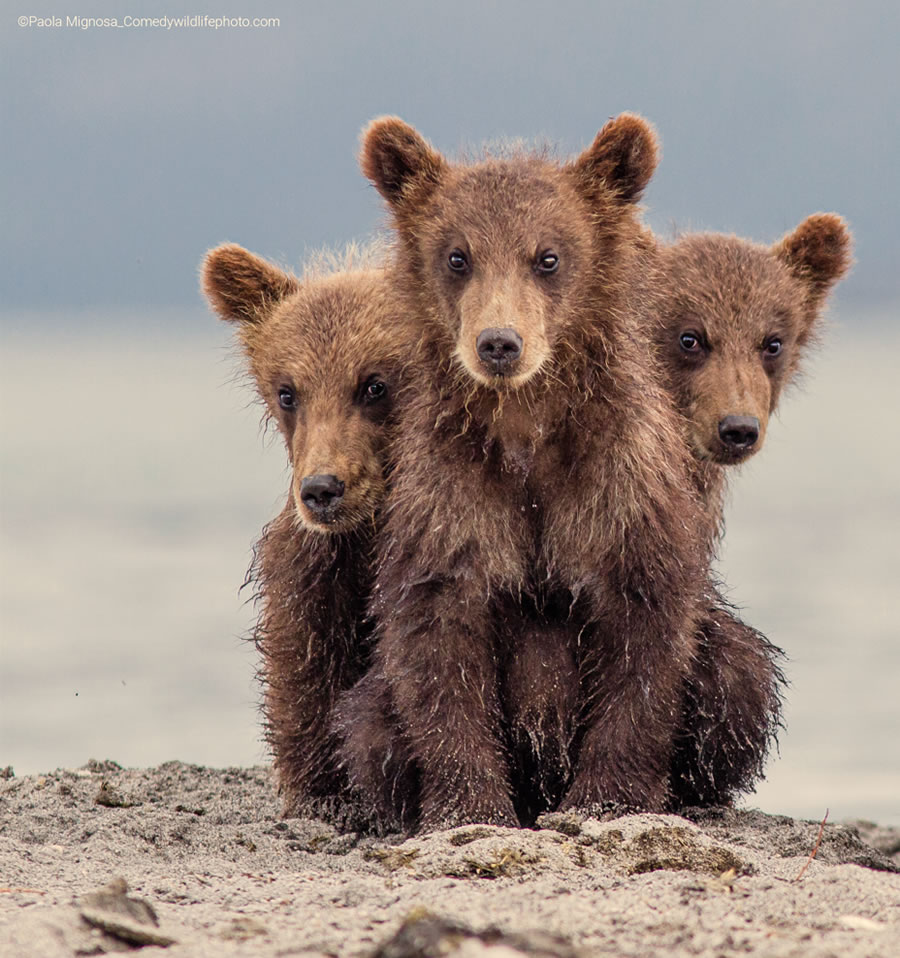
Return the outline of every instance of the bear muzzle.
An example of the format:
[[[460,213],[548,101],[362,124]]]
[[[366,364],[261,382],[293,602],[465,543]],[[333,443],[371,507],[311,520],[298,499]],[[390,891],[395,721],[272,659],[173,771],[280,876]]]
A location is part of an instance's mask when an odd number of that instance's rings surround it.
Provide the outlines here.
[[[304,477],[300,487],[300,500],[314,521],[327,523],[333,521],[337,514],[344,494],[345,484],[335,475],[318,474]]]
[[[760,420],[754,416],[740,415],[729,415],[722,418],[718,424],[718,436],[726,458],[732,461],[745,458],[755,452],[760,435]]]
[[[479,333],[476,342],[476,352],[480,362],[490,376],[505,376],[514,375],[522,354],[523,341],[521,337],[513,328],[488,328]]]

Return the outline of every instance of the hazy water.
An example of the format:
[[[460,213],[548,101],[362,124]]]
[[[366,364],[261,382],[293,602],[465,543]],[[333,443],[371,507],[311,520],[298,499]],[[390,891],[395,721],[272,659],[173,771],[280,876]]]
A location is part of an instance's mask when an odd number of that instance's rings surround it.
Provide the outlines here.
[[[258,733],[253,648],[242,640],[253,615],[239,591],[258,529],[279,509],[289,482],[279,439],[263,440],[249,389],[232,382],[237,365],[226,328],[200,310],[143,315],[17,315],[4,318],[0,359],[0,760],[22,775],[107,757],[138,767],[174,758],[215,765],[253,763],[266,757]],[[845,314],[810,367],[805,387],[790,394],[770,429],[766,449],[735,478],[722,566],[733,597],[749,620],[791,655],[788,728],[767,780],[749,802],[770,811],[820,818],[828,806],[834,819],[862,816],[900,824],[900,442],[898,438],[900,335],[890,316],[861,325]]]

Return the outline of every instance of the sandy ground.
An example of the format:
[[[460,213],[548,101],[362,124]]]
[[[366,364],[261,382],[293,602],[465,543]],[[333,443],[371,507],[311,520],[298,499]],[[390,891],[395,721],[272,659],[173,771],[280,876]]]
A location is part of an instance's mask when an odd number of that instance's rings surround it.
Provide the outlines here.
[[[182,956],[380,955],[384,958],[439,955],[640,956],[719,956],[723,955],[883,957],[900,955],[900,831],[864,823],[826,825],[815,859],[809,862],[820,825],[751,811],[715,810],[690,817],[631,815],[600,820],[550,814],[537,831],[474,826],[393,841],[337,833],[322,821],[281,820],[267,767],[218,770],[172,762],[153,769],[122,770],[113,762],[92,762],[83,768],[27,777],[0,777],[0,955],[50,958],[143,948],[143,953]]]

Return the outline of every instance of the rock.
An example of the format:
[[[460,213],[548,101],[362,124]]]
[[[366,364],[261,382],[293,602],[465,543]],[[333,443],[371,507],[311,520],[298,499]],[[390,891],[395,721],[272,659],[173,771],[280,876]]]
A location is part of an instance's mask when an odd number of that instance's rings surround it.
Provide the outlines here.
[[[156,931],[159,923],[155,910],[147,901],[127,896],[128,887],[124,878],[116,878],[108,885],[95,892],[84,895],[78,901],[80,915],[88,924],[117,939],[130,945],[155,945],[165,947],[176,943],[176,939]]]
[[[444,958],[451,955],[457,958],[475,958],[483,955],[492,958],[513,958],[517,956],[532,956],[536,958],[577,958],[577,953],[565,939],[539,931],[511,934],[506,934],[492,927],[480,933],[459,922],[418,911],[409,917],[394,936],[384,943],[373,953],[372,958]]]

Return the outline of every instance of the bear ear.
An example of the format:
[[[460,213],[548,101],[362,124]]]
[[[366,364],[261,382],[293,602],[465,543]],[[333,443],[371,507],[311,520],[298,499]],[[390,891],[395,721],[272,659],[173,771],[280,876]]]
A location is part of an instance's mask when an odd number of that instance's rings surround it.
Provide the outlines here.
[[[593,142],[571,165],[581,191],[593,200],[601,189],[612,190],[623,202],[634,203],[639,200],[659,162],[658,138],[651,125],[641,117],[631,113],[623,113],[606,123]]]
[[[852,237],[846,222],[837,214],[816,214],[809,217],[772,247],[773,254],[787,266],[795,276],[809,286],[813,298],[822,297],[848,271],[852,261]]]
[[[392,207],[400,206],[414,185],[430,192],[439,182],[445,163],[441,155],[428,144],[415,129],[396,117],[381,117],[373,121],[361,134],[360,164],[362,171]]]
[[[201,283],[203,291],[215,312],[224,320],[256,323],[278,302],[299,288],[299,281],[239,246],[232,244],[226,244],[210,251],[205,258],[201,270]]]

